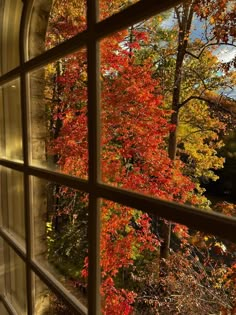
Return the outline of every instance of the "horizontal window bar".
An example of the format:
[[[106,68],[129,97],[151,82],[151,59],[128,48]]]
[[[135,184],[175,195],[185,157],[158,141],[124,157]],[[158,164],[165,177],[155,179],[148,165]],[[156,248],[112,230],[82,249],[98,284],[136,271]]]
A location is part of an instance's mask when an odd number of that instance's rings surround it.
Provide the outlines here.
[[[215,212],[205,211],[189,206],[175,203],[154,198],[134,192],[123,190],[101,184],[99,184],[96,190],[97,196],[111,200],[147,212],[152,213],[169,220],[180,223],[201,231],[218,235],[231,241],[236,243],[236,218],[222,215]]]
[[[20,66],[18,66],[18,67],[8,72],[0,77],[0,85],[1,85],[5,84],[13,80],[18,78],[20,73]]]
[[[18,256],[19,256],[23,259],[22,260],[26,261],[26,254],[25,250],[21,244],[17,242],[15,238],[4,228],[0,227],[0,235],[7,244],[14,249]]]
[[[69,186],[69,187],[81,190],[85,192],[89,192],[89,183],[85,180],[65,174],[56,172],[49,170],[41,168],[29,166],[24,166],[23,164],[11,161],[1,159],[0,161],[0,165],[26,174],[30,176],[35,176],[49,181],[53,181],[56,183]]]
[[[17,163],[0,160],[0,164],[4,166],[12,168],[19,171],[23,171],[29,175],[35,176],[77,189],[90,193],[95,193],[98,198],[104,198],[130,206],[145,211],[154,213],[169,220],[184,224],[196,229],[211,233],[216,234],[234,242],[236,241],[236,218],[231,217],[227,217],[218,213],[200,210],[191,206],[183,205],[162,200],[149,196],[145,196],[141,194],[112,187],[102,184],[98,184],[92,185],[83,180],[65,174],[55,173],[51,171],[33,167],[25,167]]]
[[[180,4],[180,3],[184,1],[176,0],[166,0],[162,1],[154,0],[141,0],[133,5],[111,16],[95,25],[95,30],[94,30],[96,38],[98,39],[102,38],[119,30],[128,27],[145,19],[160,13]]]
[[[17,171],[23,172],[24,168],[24,166],[22,162],[18,162],[6,160],[4,159],[0,159],[0,165],[5,167],[10,168]]]

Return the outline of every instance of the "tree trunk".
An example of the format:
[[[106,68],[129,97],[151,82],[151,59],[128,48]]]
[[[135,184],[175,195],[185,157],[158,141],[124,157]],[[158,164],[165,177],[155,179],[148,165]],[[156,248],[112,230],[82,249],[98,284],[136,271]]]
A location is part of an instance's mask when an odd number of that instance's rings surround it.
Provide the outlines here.
[[[163,240],[163,243],[161,244],[160,253],[160,257],[166,259],[169,257],[170,244],[171,236],[171,223],[167,223],[163,221],[161,227],[161,232]]]
[[[193,8],[191,4],[186,3],[181,6],[181,10],[179,7],[175,9],[176,16],[178,21],[179,29],[178,42],[176,63],[174,77],[174,82],[172,100],[172,107],[171,124],[175,125],[175,129],[169,133],[168,147],[168,153],[170,160],[174,161],[176,157],[177,143],[178,120],[180,105],[182,74],[183,63],[188,43],[188,39],[192,22],[193,14]],[[162,240],[160,253],[161,257],[166,259],[169,257],[169,253],[171,236],[171,223],[163,222],[161,230],[161,236]]]
[[[174,111],[171,116],[171,124],[175,125],[175,130],[171,132],[170,132],[169,136],[168,145],[168,154],[170,159],[174,161],[176,157],[177,142],[178,122],[179,111],[178,109]]]

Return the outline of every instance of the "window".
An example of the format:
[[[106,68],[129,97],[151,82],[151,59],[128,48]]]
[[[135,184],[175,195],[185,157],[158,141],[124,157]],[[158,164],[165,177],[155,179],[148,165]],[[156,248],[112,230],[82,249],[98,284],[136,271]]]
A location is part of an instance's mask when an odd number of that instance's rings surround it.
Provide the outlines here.
[[[98,8],[102,1],[88,0],[86,23],[81,32],[45,51],[45,36],[52,3],[46,0],[24,1],[1,1],[3,16],[1,20],[0,35],[1,44],[0,111],[1,150],[0,155],[1,178],[1,203],[0,250],[3,254],[0,258],[0,283],[4,283],[0,288],[0,308],[3,314],[43,314],[42,307],[51,303],[45,297],[48,289],[54,294],[54,298],[68,305],[72,313],[96,315],[100,314],[101,305],[100,294],[100,218],[101,199],[145,211],[201,231],[218,235],[231,241],[236,241],[236,220],[216,213],[202,211],[189,206],[161,200],[133,191],[129,191],[103,183],[101,179],[100,146],[100,41],[113,33],[130,26],[176,5],[180,1],[170,0],[161,1],[151,0],[141,0],[130,6],[102,20],[99,20]],[[46,151],[45,140],[47,129],[43,123],[45,119],[45,106],[41,99],[44,92],[44,67],[80,51],[86,52],[88,82],[87,91],[88,127],[88,174],[76,176],[58,172],[54,164],[46,160]],[[80,192],[79,198],[87,199],[88,205],[83,207],[88,214],[88,254],[89,260],[88,277],[88,309],[80,299],[75,297],[59,278],[51,270],[46,261],[44,244],[40,242],[45,235],[46,223],[47,191],[58,186],[63,186]]]

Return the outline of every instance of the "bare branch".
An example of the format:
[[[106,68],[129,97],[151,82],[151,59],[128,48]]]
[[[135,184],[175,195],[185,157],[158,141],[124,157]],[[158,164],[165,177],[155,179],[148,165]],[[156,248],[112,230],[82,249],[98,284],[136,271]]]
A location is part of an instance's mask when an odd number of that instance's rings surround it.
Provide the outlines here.
[[[213,43],[209,43],[203,46],[201,49],[200,53],[197,55],[196,55],[191,52],[187,50],[185,51],[186,53],[187,54],[191,56],[196,59],[200,59],[201,55],[204,53],[205,49],[211,46],[228,46],[235,47],[236,49],[236,44],[232,43],[223,43],[215,42]]]

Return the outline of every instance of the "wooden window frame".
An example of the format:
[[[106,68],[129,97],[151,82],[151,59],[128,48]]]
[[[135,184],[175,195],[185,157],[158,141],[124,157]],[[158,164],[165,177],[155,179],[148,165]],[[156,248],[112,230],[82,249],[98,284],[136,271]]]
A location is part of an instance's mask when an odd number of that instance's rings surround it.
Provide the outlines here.
[[[99,261],[100,251],[99,241],[100,237],[100,199],[104,198],[132,207],[155,214],[168,220],[175,221],[195,229],[218,235],[231,241],[236,241],[236,219],[227,217],[213,212],[205,212],[195,208],[170,202],[109,186],[101,182],[100,171],[100,88],[99,80],[100,73],[100,58],[99,41],[117,31],[170,8],[181,2],[177,0],[142,0],[122,11],[102,21],[98,20],[99,0],[87,0],[87,29],[81,33],[53,48],[31,59],[28,59],[28,37],[30,25],[30,19],[34,2],[30,0],[23,0],[24,3],[20,33],[20,62],[19,66],[0,77],[0,86],[16,78],[20,78],[23,144],[23,164],[8,159],[0,158],[0,165],[21,172],[24,176],[25,224],[26,244],[26,251],[4,227],[0,226],[0,237],[19,255],[26,265],[28,314],[33,315],[32,276],[33,272],[54,292],[68,303],[76,311],[80,314],[100,315],[100,265]],[[29,93],[28,74],[64,56],[77,50],[82,46],[87,47],[88,69],[88,133],[89,155],[89,174],[88,181],[55,172],[31,165],[29,159],[30,148],[28,142],[29,131],[28,112]],[[36,177],[81,190],[89,193],[89,221],[88,225],[89,237],[89,259],[88,300],[88,310],[71,294],[44,268],[33,258],[32,252],[33,236],[31,222],[32,218],[31,199],[32,190],[31,183],[31,175]],[[1,294],[0,299],[4,304],[10,314],[15,314],[10,302],[5,296]]]

